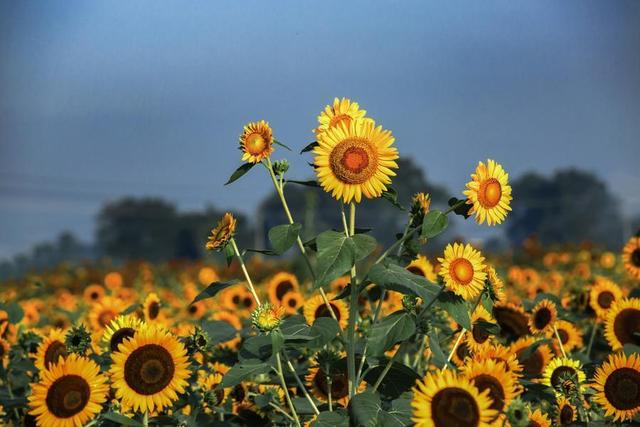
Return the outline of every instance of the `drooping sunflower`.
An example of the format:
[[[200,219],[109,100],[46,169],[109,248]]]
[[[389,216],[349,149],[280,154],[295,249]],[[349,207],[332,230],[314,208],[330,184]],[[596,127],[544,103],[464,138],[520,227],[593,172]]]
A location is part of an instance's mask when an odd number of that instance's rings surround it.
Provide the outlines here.
[[[493,296],[497,302],[505,302],[507,297],[504,290],[504,283],[497,273],[495,269],[492,265],[487,265],[485,269],[487,274],[487,278],[489,283],[489,289]]]
[[[511,372],[506,371],[504,364],[491,360],[485,360],[472,362],[462,368],[463,376],[472,382],[480,392],[489,391],[488,397],[490,397],[492,401],[490,408],[496,411],[495,417],[491,421],[495,421],[498,417],[511,403],[518,393],[517,386],[517,377]]]
[[[282,304],[285,295],[290,292],[299,292],[299,283],[296,276],[287,272],[283,271],[274,275],[267,283],[267,290],[270,303],[279,305]]]
[[[546,367],[543,374],[542,384],[552,388],[557,395],[562,395],[574,390],[583,390],[586,377],[582,369],[581,363],[576,360],[563,357],[555,357]]]
[[[106,377],[100,373],[100,368],[95,362],[87,358],[72,354],[40,372],[40,381],[32,386],[32,392],[29,398],[30,414],[35,416],[39,426],[48,427],[74,427],[83,425],[102,411],[102,405],[107,399],[109,388]]]
[[[342,124],[349,126],[353,120],[365,118],[366,110],[360,109],[359,104],[344,97],[342,99],[334,98],[333,105],[327,105],[318,117],[319,126],[313,131],[318,135],[329,129]]]
[[[206,245],[206,250],[220,250],[225,247],[234,234],[236,229],[237,222],[235,218],[231,213],[227,212],[218,223],[215,228],[211,230],[211,234],[208,238]]]
[[[307,301],[303,309],[304,316],[308,324],[311,325],[320,317],[331,317],[331,314],[321,295],[316,295]],[[343,300],[332,300],[334,296],[332,293],[327,293],[327,298],[334,314],[341,328],[346,328],[348,321],[348,317],[349,315],[347,307]]]
[[[543,413],[540,409],[536,409],[536,410],[529,413],[529,423],[526,427],[551,427],[551,421],[546,414]]]
[[[612,306],[607,315],[605,323],[605,336],[609,344],[614,350],[618,350],[622,348],[628,343],[636,345],[640,345],[640,298],[628,298],[616,301]]]
[[[489,312],[483,307],[479,305],[472,314],[471,319],[472,326],[471,330],[467,332],[467,343],[474,353],[481,352],[485,349],[490,346],[493,340],[485,325],[482,323],[492,323],[495,321]]]
[[[437,283],[437,275],[435,271],[434,267],[430,261],[423,255],[419,255],[405,268],[410,272],[421,276],[433,283]]]
[[[190,372],[186,348],[178,339],[162,328],[152,325],[145,325],[139,329],[131,339],[123,341],[119,346],[119,352],[111,354],[113,362],[110,372],[112,379],[112,385],[115,390],[116,396],[125,405],[138,412],[152,411],[156,410],[161,411],[178,399],[178,394],[184,392]]]
[[[104,297],[97,303],[93,305],[88,315],[88,319],[91,326],[94,331],[101,331],[126,308],[123,303],[119,298],[111,297]]]
[[[146,323],[152,323],[156,321],[160,318],[161,314],[161,302],[159,296],[154,292],[150,292],[147,296],[144,301],[142,306],[144,318]]]
[[[631,277],[636,279],[640,279],[640,237],[636,236],[630,239],[626,244],[623,249],[623,254],[622,256],[624,268]]]
[[[395,142],[391,132],[375,125],[372,120],[362,119],[355,119],[348,124],[341,124],[325,131],[318,135],[318,144],[314,149],[315,156],[314,163],[319,184],[327,192],[331,193],[333,197],[348,204],[354,201],[359,203],[363,196],[370,199],[380,197],[391,182],[391,177],[396,175],[393,170],[398,168],[396,161],[398,157],[397,149],[390,146]]]
[[[143,322],[137,318],[131,315],[121,315],[110,322],[105,328],[102,338],[102,344],[104,348],[112,352],[118,351],[118,347],[124,340],[132,338],[137,330],[143,325]]]
[[[510,341],[514,341],[526,336],[530,333],[529,326],[529,317],[522,307],[509,302],[510,303],[503,303],[495,304],[493,308],[493,316],[500,327],[500,335]]]
[[[532,333],[550,336],[553,334],[553,330],[557,317],[557,308],[554,302],[547,299],[542,299],[532,310],[529,322],[529,326]]]
[[[640,355],[632,354],[628,357],[623,353],[609,355],[608,360],[595,371],[594,381],[591,385],[596,392],[594,399],[605,411],[605,416],[613,416],[614,421],[623,421],[630,420],[640,412]]]
[[[556,323],[556,328],[564,349],[566,352],[570,352],[575,349],[582,347],[583,341],[581,333],[579,329],[574,325],[570,322],[563,320],[558,320]],[[560,349],[558,348],[556,353],[560,353]]]
[[[38,347],[35,359],[35,365],[41,371],[49,368],[53,364],[57,363],[59,359],[67,357],[68,351],[65,342],[65,337],[66,333],[60,329],[53,329],[43,340]]]
[[[510,203],[512,199],[511,192],[511,188],[508,182],[508,175],[500,164],[489,158],[486,165],[480,161],[475,172],[471,176],[472,180],[466,184],[467,189],[462,193],[468,198],[467,203],[473,205],[468,213],[475,214],[476,220],[480,225],[485,222],[489,225],[494,225],[499,224],[504,221],[509,210],[511,210]]]
[[[465,427],[469,426],[488,427],[497,414],[495,410],[491,409],[493,402],[489,395],[489,389],[480,393],[470,380],[459,376],[450,370],[433,373],[428,373],[423,381],[418,381],[413,390],[414,394],[412,402],[413,412],[412,419],[417,427]]]
[[[538,345],[536,338],[528,336],[530,337],[524,337],[513,343],[510,348],[513,353],[515,353],[518,360],[523,369],[523,374],[524,374],[530,377],[539,377],[543,372],[552,357],[552,352],[550,348],[547,344]],[[526,352],[525,350],[534,345],[536,345],[535,350]]]
[[[243,132],[239,139],[240,147],[243,153],[242,160],[249,163],[258,163],[270,156],[274,150],[273,145],[274,142],[272,129],[266,121],[262,120],[258,122],[252,122],[244,126]]]
[[[448,244],[444,252],[444,258],[437,258],[441,265],[439,273],[444,279],[446,286],[451,290],[465,299],[470,300],[476,298],[483,289],[485,280],[487,276],[485,271],[484,258],[479,251],[475,249],[469,244],[464,245],[459,243]]]
[[[605,319],[608,312],[614,302],[623,298],[623,293],[619,286],[609,279],[602,277],[598,277],[589,292],[589,305],[595,312],[599,320],[600,319]]]
[[[557,406],[555,419],[556,425],[560,426],[573,424],[573,422],[577,420],[577,411],[576,406],[571,403],[566,397],[560,396],[557,400]]]

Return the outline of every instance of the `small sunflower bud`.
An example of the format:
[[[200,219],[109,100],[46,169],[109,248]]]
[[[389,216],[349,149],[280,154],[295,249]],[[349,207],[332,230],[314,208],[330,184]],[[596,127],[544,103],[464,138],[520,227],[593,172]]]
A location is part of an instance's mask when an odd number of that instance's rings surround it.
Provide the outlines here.
[[[90,347],[92,342],[90,333],[83,324],[79,324],[72,327],[67,333],[65,337],[65,344],[69,352],[75,353],[79,355],[84,355]]]
[[[418,298],[412,295],[404,295],[402,299],[402,303],[403,307],[406,311],[413,311],[416,307],[418,302]]]
[[[526,427],[529,423],[529,410],[524,402],[519,398],[517,398],[512,401],[506,412],[507,419],[512,427]]]
[[[274,306],[268,303],[262,303],[251,315],[253,325],[264,332],[270,332],[276,329],[280,326],[284,312],[284,308],[279,306]]]
[[[289,169],[289,164],[287,160],[283,159],[284,160],[279,160],[273,163],[273,167],[274,173],[277,176],[281,176],[285,174]]]
[[[186,346],[189,354],[194,354],[198,352],[204,352],[207,350],[209,343],[209,336],[202,328],[197,326],[192,334],[187,338],[186,342]]]

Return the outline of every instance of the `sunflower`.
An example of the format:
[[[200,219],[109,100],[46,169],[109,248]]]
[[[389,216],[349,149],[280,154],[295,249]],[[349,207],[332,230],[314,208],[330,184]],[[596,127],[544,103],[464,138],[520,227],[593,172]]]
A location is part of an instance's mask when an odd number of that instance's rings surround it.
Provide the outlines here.
[[[478,250],[475,249],[469,244],[464,245],[459,243],[448,244],[444,252],[444,258],[437,258],[441,265],[439,273],[444,279],[446,286],[454,292],[467,300],[471,300],[478,296],[483,289],[485,280],[487,276],[485,272],[485,267],[483,263],[485,259]]]
[[[257,307],[257,305],[250,291],[247,290],[246,287],[240,286],[235,286],[224,290],[221,294],[221,305],[225,308],[231,311],[237,312],[242,315],[247,315]]]
[[[577,410],[575,406],[566,398],[564,396],[560,396],[557,400],[557,410],[555,420],[557,425],[568,425],[573,424],[573,422],[577,420]]]
[[[148,294],[143,303],[143,313],[145,321],[149,323],[153,322],[159,319],[161,314],[160,310],[161,308],[161,302],[159,296],[154,292]]]
[[[557,309],[555,303],[546,299],[542,299],[532,310],[529,322],[529,326],[532,333],[549,336],[553,334],[553,330],[557,316]]]
[[[539,408],[534,411],[529,413],[529,423],[526,427],[551,427],[551,421]]]
[[[283,307],[268,303],[264,303],[251,313],[251,321],[254,326],[264,332],[270,332],[278,328],[282,321],[285,311]]]
[[[474,357],[474,352],[468,344],[469,339],[466,334],[460,340],[455,350],[451,355],[452,356],[451,360],[456,366],[461,367],[467,364],[467,359]],[[455,345],[455,341],[451,345],[453,351],[453,345]]]
[[[555,357],[546,367],[543,374],[542,384],[553,388],[557,395],[561,395],[566,394],[575,388],[582,390],[584,389],[583,384],[586,379],[581,363],[576,360],[563,357]]]
[[[612,269],[616,264],[616,256],[614,253],[610,252],[604,252],[600,257],[600,258],[599,262],[601,267],[605,269]]]
[[[102,338],[102,346],[112,352],[118,351],[118,347],[124,340],[132,338],[137,330],[143,325],[143,322],[135,317],[130,315],[121,315],[110,322],[105,328]]]
[[[581,333],[579,329],[570,322],[563,320],[558,320],[556,323],[556,328],[564,349],[567,352],[569,352],[576,348],[582,347],[583,341]]]
[[[631,238],[624,247],[622,256],[624,268],[631,277],[636,279],[640,279],[640,237],[636,236]]]
[[[640,355],[632,354],[628,357],[623,353],[609,355],[605,363],[596,370],[592,387],[596,392],[594,399],[605,411],[605,416],[613,416],[615,421],[623,421],[630,420],[640,412]]]
[[[267,282],[267,289],[269,300],[272,304],[282,304],[285,295],[290,292],[299,292],[299,284],[295,275],[283,271],[276,274]]]
[[[297,313],[299,308],[304,305],[304,298],[301,293],[295,292],[290,292],[283,297],[282,306],[285,310],[286,314],[293,315]]]
[[[614,350],[618,350],[622,348],[628,343],[636,345],[640,345],[640,298],[629,298],[616,301],[612,306],[607,315],[605,323],[605,336],[609,344]]]
[[[523,369],[518,360],[515,353],[511,349],[500,344],[494,344],[480,352],[473,354],[473,360],[475,361],[492,360],[497,362],[503,364],[506,371],[513,373],[516,377],[520,377]]]
[[[482,306],[478,306],[473,313],[471,317],[472,328],[467,334],[467,343],[474,353],[480,352],[490,346],[493,340],[491,336],[482,323],[492,323],[494,319],[492,317]]]
[[[322,402],[328,402],[329,388],[330,386],[332,401],[346,407],[349,401],[349,385],[346,364],[338,362],[333,364],[329,372],[329,379],[324,368],[317,364],[309,369],[306,379],[307,384],[313,395]],[[363,390],[365,386],[364,381],[359,388],[359,391]]]
[[[319,126],[313,131],[318,135],[331,128],[337,127],[338,125],[343,124],[349,126],[353,120],[365,118],[366,111],[359,108],[359,104],[346,98],[339,99],[335,97],[332,105],[327,105],[318,117]]]
[[[103,286],[99,284],[91,284],[84,288],[83,295],[83,299],[89,304],[95,303],[100,301],[105,295],[105,290]]]
[[[198,382],[205,396],[205,402],[214,407],[218,407],[223,405],[229,393],[229,389],[227,388],[217,387],[221,384],[223,376],[219,373],[215,372],[210,374],[205,375],[201,373],[198,378]]]
[[[220,250],[224,248],[235,233],[237,223],[235,217],[230,213],[228,211],[218,223],[215,228],[211,230],[211,234],[208,238],[206,245],[206,250]]]
[[[489,225],[495,225],[503,222],[506,217],[507,213],[511,210],[510,203],[512,199],[511,192],[511,188],[508,183],[508,175],[500,164],[490,159],[488,159],[486,166],[483,162],[479,162],[475,172],[471,176],[472,180],[466,184],[467,189],[463,193],[468,199],[466,203],[472,205],[469,214],[475,214],[477,223],[481,224],[485,222]]]
[[[530,377],[537,377],[541,375],[552,357],[552,353],[551,350],[547,344],[537,345],[536,338],[530,337],[525,337],[520,339],[511,345],[510,349],[516,356],[523,369],[524,374]],[[535,351],[526,352],[524,351],[534,345],[536,345]]]
[[[504,283],[497,273],[495,269],[492,265],[487,265],[485,269],[489,285],[489,289],[492,294],[495,301],[500,302],[505,302],[507,298],[504,289]]]
[[[321,295],[316,295],[307,301],[303,309],[304,316],[308,324],[311,325],[320,317],[331,317],[329,310],[324,301]],[[348,321],[348,310],[344,300],[332,300],[335,296],[331,293],[327,293],[327,299],[339,324],[342,329],[346,328]]]
[[[106,274],[104,278],[104,283],[107,288],[111,290],[116,290],[123,286],[124,282],[122,274],[116,271],[113,271]]]
[[[252,122],[244,126],[243,132],[239,139],[240,147],[243,153],[242,161],[256,164],[269,157],[274,150],[273,145],[274,142],[272,129],[266,121],[262,120],[258,122]]]
[[[60,329],[53,329],[43,340],[38,347],[35,359],[35,365],[41,371],[49,368],[53,364],[57,363],[60,357],[64,358],[67,356],[68,352],[65,342],[65,332]]]
[[[480,392],[489,391],[488,396],[492,401],[490,408],[496,411],[495,417],[491,421],[495,421],[504,410],[509,407],[513,398],[517,396],[518,392],[517,387],[517,377],[511,372],[506,371],[504,364],[491,360],[480,361],[472,362],[462,368],[462,372],[464,377],[472,382]]]
[[[202,285],[207,286],[210,284],[219,280],[219,276],[214,268],[209,266],[205,266],[200,269],[198,273],[198,280]]]
[[[411,213],[414,218],[416,217],[422,219],[425,215],[429,213],[431,204],[431,198],[429,193],[418,192],[413,195],[412,200],[412,206]]]
[[[500,327],[500,334],[509,341],[513,341],[526,336],[530,333],[529,328],[529,318],[522,307],[509,302],[510,303],[503,303],[495,304],[493,308],[493,316]]]
[[[419,255],[405,268],[412,273],[423,277],[433,283],[437,283],[437,275],[435,271],[434,267],[431,263],[426,257],[422,255]]]
[[[167,331],[154,325],[142,326],[131,339],[123,341],[119,346],[119,352],[111,354],[113,362],[110,372],[112,379],[112,385],[115,390],[116,397],[135,411],[144,412],[157,410],[161,411],[178,399],[178,393],[183,393],[188,384],[186,380],[190,375],[187,353],[186,349],[181,342]]]
[[[101,301],[93,305],[88,315],[89,322],[94,331],[101,331],[126,308],[124,306],[120,299],[112,297],[103,297]]]
[[[622,292],[618,285],[606,278],[602,277],[598,277],[589,292],[589,305],[595,312],[599,319],[605,319],[608,312],[614,302],[623,298]]]
[[[383,130],[381,126],[376,126],[372,120],[364,119],[356,119],[347,125],[343,123],[338,126],[330,128],[318,135],[318,144],[314,149],[315,156],[314,163],[319,183],[324,190],[331,193],[333,197],[346,203],[350,203],[354,200],[359,203],[363,195],[368,199],[380,197],[391,182],[391,177],[396,173],[391,169],[397,169],[399,165],[395,161],[398,157],[397,149],[392,147],[394,139],[389,130]]]
[[[480,393],[471,381],[449,370],[435,373],[428,373],[423,381],[418,381],[413,389],[414,393],[413,399],[411,404],[414,409],[412,419],[417,427],[464,427],[469,426],[488,427],[497,414],[495,410],[491,409],[492,400],[489,396],[489,389]]]
[[[29,398],[30,414],[36,417],[38,425],[44,427],[73,427],[83,425],[102,411],[102,405],[107,399],[109,388],[106,377],[100,374],[100,367],[93,361],[72,353],[69,357],[52,365],[47,369],[40,372],[40,382],[32,385]]]

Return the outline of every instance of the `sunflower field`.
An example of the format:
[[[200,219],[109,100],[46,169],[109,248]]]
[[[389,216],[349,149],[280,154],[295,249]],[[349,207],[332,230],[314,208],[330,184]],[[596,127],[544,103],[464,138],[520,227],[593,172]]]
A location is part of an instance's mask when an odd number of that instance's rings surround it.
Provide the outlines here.
[[[464,241],[449,242],[439,256],[425,257],[431,240],[446,229],[452,216],[468,218],[483,226],[499,226],[511,212],[512,193],[506,169],[493,159],[480,161],[465,188],[445,206],[432,206],[428,188],[414,196],[409,206],[401,206],[392,185],[399,156],[392,133],[371,119],[356,102],[337,98],[320,113],[313,143],[301,149],[301,155],[309,156],[316,180],[300,181],[289,178],[289,163],[275,155],[292,150],[274,138],[273,130],[265,120],[245,125],[239,140],[242,164],[228,179],[267,179],[274,185],[288,222],[269,229],[269,249],[240,248],[234,238],[238,225],[231,212],[213,220],[205,248],[222,253],[226,263],[184,262],[157,265],[141,262],[113,265],[99,263],[61,267],[0,285],[0,420],[5,425],[72,426],[179,426],[216,425],[346,426],[541,427],[565,425],[639,425],[640,414],[640,237],[633,236],[618,253],[589,248],[543,250],[520,261],[487,253]],[[343,221],[311,238],[302,238],[300,217],[288,207],[286,190],[289,185],[316,186],[331,194]],[[406,213],[406,226],[390,247],[382,247],[366,228],[358,228],[358,204],[381,197]],[[305,274],[294,274],[293,261],[299,262]]]

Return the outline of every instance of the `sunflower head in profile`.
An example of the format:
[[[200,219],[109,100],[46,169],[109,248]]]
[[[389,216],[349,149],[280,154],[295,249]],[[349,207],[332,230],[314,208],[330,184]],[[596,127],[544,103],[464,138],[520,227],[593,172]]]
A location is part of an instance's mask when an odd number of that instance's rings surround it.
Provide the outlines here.
[[[130,315],[121,315],[110,322],[105,328],[101,342],[104,348],[109,351],[114,352],[119,351],[118,348],[121,343],[125,340],[130,339],[134,336],[136,331],[142,326],[143,322],[134,316]]]
[[[431,204],[431,197],[429,193],[419,192],[414,194],[412,198],[411,209],[411,216],[413,217],[414,221],[412,225],[416,225],[421,224],[423,219],[425,215],[429,213]]]
[[[303,313],[306,320],[309,325],[313,325],[316,320],[321,317],[331,317],[331,314],[321,295],[316,295],[307,301],[303,309]],[[327,298],[334,314],[341,328],[346,328],[348,320],[348,311],[347,306],[343,300],[331,300],[336,296],[331,293],[327,293]]]
[[[634,236],[628,241],[624,247],[622,256],[623,262],[624,267],[629,276],[635,279],[640,279],[640,236]]]
[[[577,415],[578,415],[576,406],[572,404],[570,400],[563,396],[557,397],[557,403],[555,419],[555,424],[560,426],[565,425],[570,425],[574,423],[577,419]]]
[[[594,399],[604,410],[606,416],[613,417],[615,421],[625,421],[630,420],[640,412],[640,355],[634,354],[627,356],[623,353],[609,355],[605,363],[596,370],[592,387],[596,392]]]
[[[547,299],[543,299],[532,309],[529,321],[529,326],[532,333],[549,336],[553,334],[553,330],[557,317],[557,308],[554,302]]]
[[[484,258],[479,251],[475,249],[469,244],[453,243],[455,244],[448,244],[444,252],[444,258],[437,258],[441,265],[439,273],[444,279],[445,284],[450,290],[468,300],[474,299],[480,294],[484,287],[484,283],[487,276],[485,271]]]
[[[556,357],[545,368],[543,375],[542,383],[547,386],[553,388],[557,395],[566,395],[571,392],[583,390],[586,377],[582,369],[581,363],[576,360],[563,357]]]
[[[214,250],[218,251],[224,248],[231,239],[232,239],[236,229],[236,220],[231,213],[227,212],[218,223],[215,228],[211,230],[211,233],[206,244],[206,250]]]
[[[300,288],[298,280],[296,276],[288,272],[282,271],[274,275],[267,283],[267,289],[269,300],[272,304],[282,304],[284,297],[291,292],[298,292]]]
[[[100,369],[94,361],[72,353],[67,359],[62,359],[40,372],[40,381],[31,387],[32,392],[29,398],[30,414],[36,417],[39,426],[48,427],[72,427],[83,425],[98,414],[102,409],[102,404],[106,401],[109,390],[106,377],[100,374]]]
[[[467,199],[467,203],[473,205],[469,211],[470,214],[475,214],[476,220],[480,225],[485,222],[489,225],[494,225],[499,224],[504,221],[509,210],[511,210],[510,203],[512,199],[511,192],[511,188],[508,182],[508,175],[500,164],[490,159],[488,159],[486,166],[483,162],[479,162],[475,172],[471,176],[472,180],[466,184],[467,189],[463,192]]]
[[[406,266],[406,269],[412,273],[423,277],[433,283],[437,283],[437,275],[434,268],[433,264],[428,260],[426,256],[420,254]]]
[[[145,325],[138,330],[131,339],[125,340],[118,346],[119,352],[112,353],[112,365],[110,371],[112,379],[112,385],[115,390],[116,396],[126,406],[131,407],[134,411],[143,412],[161,411],[165,408],[171,406],[172,402],[178,399],[178,394],[183,393],[188,384],[186,380],[190,375],[187,352],[186,348],[179,340],[164,329],[153,325]]]
[[[318,126],[314,131],[316,135],[320,135],[327,130],[342,125],[349,126],[353,120],[365,118],[366,111],[361,109],[360,108],[358,103],[343,97],[342,99],[334,98],[332,105],[327,105],[323,111],[318,115]]]
[[[595,312],[598,319],[605,319],[608,312],[614,302],[623,298],[623,294],[622,291],[618,285],[609,279],[602,277],[597,277],[594,284],[589,291],[589,305]]]
[[[612,306],[607,315],[605,323],[605,336],[610,346],[615,350],[623,348],[625,344],[629,344],[640,345],[640,298],[629,298],[616,301]]]
[[[488,285],[488,290],[493,300],[497,302],[506,302],[507,298],[506,294],[504,290],[504,283],[498,274],[494,266],[488,264],[485,269],[487,276],[489,287]]]
[[[309,388],[314,396],[321,401],[328,402],[329,391],[331,391],[331,397],[333,401],[346,407],[349,401],[349,386],[347,370],[346,359],[340,359],[331,363],[317,363],[309,369],[306,379]],[[362,391],[365,386],[363,382],[358,391]]]
[[[57,363],[60,358],[66,358],[68,354],[68,350],[65,343],[66,335],[64,331],[60,329],[53,329],[43,340],[38,346],[35,358],[35,365],[40,370],[48,369],[51,365]]]
[[[611,269],[615,267],[616,263],[616,255],[612,252],[608,251],[603,253],[602,253],[599,259],[599,263],[602,268],[607,269]]]
[[[218,387],[221,383],[223,378],[222,374],[215,372],[216,373],[204,374],[200,374],[198,378],[198,384],[199,384],[203,394],[204,403],[208,406],[209,411],[214,408],[219,407],[223,405],[228,395],[229,389]]]
[[[413,390],[414,394],[412,402],[413,412],[412,419],[417,427],[460,427],[467,426],[488,427],[497,414],[495,410],[491,409],[493,402],[489,395],[489,390],[480,391],[471,381],[448,370],[434,373],[428,373],[423,381],[418,381]]]
[[[318,135],[318,144],[314,149],[315,156],[314,165],[320,186],[335,198],[348,204],[354,201],[359,203],[363,196],[370,199],[380,197],[391,182],[391,177],[396,175],[393,170],[398,168],[396,161],[398,157],[397,149],[390,146],[395,142],[391,132],[375,125],[372,120],[364,119],[357,119],[352,121],[348,125],[342,124],[329,129]]]
[[[504,412],[509,406],[514,397],[518,395],[517,382],[517,378],[514,373],[506,371],[504,364],[491,360],[486,360],[482,361],[472,361],[461,369],[464,377],[472,382],[473,384],[481,393],[488,389],[488,396],[492,401],[490,408],[496,411],[495,416],[491,421],[497,420],[500,414]]]
[[[147,296],[144,301],[142,306],[144,318],[146,323],[152,323],[158,320],[161,316],[161,302],[159,296],[154,292],[150,292]]]
[[[272,129],[266,121],[262,120],[258,122],[252,122],[244,126],[243,132],[239,138],[240,148],[243,153],[242,160],[249,163],[258,163],[270,156],[274,150],[273,146],[274,142]]]

